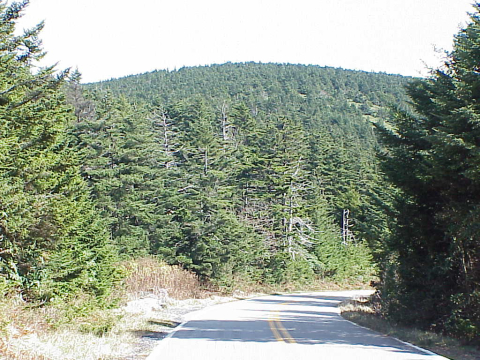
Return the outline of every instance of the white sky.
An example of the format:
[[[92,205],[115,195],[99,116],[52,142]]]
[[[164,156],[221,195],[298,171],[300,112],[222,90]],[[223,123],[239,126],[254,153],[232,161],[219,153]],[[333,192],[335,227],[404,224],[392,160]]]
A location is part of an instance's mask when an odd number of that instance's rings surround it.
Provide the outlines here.
[[[57,68],[78,67],[85,83],[162,69],[176,69],[187,66],[249,61],[312,64],[415,76],[427,74],[426,66],[436,68],[441,62],[441,55],[433,49],[451,50],[453,37],[468,21],[467,12],[473,12],[472,0],[236,0],[86,0],[32,0],[18,28],[28,28],[42,20],[47,22],[41,36],[47,55],[43,65],[59,63]]]

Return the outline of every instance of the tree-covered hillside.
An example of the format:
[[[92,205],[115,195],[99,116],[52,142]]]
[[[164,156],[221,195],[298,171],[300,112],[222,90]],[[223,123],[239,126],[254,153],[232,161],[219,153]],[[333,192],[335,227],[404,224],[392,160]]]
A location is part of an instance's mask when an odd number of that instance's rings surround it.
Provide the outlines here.
[[[381,255],[381,243],[385,233],[390,193],[378,168],[375,153],[377,144],[373,131],[373,123],[383,124],[391,106],[404,107],[405,98],[403,87],[410,79],[397,76],[312,66],[249,63],[243,64],[228,64],[149,73],[85,86],[89,90],[84,99],[79,88],[69,90],[71,102],[77,109],[78,120],[71,130],[80,154],[84,154],[84,175],[91,185],[103,216],[110,219],[112,234],[122,252],[135,256],[143,252],[158,254],[173,263],[179,263],[205,276],[229,281],[240,273],[261,281],[278,282],[311,278],[315,275],[345,278],[371,274],[373,264],[368,243],[378,259]]]
[[[310,66],[264,64],[229,64],[151,73],[84,87],[80,85],[80,74],[64,72],[56,76],[52,67],[33,72],[32,65],[43,54],[37,37],[42,25],[15,38],[15,23],[28,1],[2,7],[3,38],[2,99],[1,180],[4,184],[1,206],[1,278],[5,289],[15,289],[34,298],[66,297],[80,289],[99,297],[107,294],[115,279],[114,259],[155,255],[173,264],[178,264],[220,284],[228,285],[238,278],[258,282],[281,283],[310,281],[316,277],[339,279],[366,280],[375,272],[369,243],[375,250],[384,233],[386,217],[382,209],[391,201],[374,156],[375,140],[371,122],[382,123],[388,105],[404,101],[402,86],[408,80],[401,77]]]
[[[192,97],[200,97],[209,105],[219,110],[225,105],[235,102],[243,102],[257,119],[262,119],[270,114],[283,115],[296,122],[302,123],[307,130],[324,126],[340,138],[351,136],[361,139],[367,143],[372,140],[371,127],[367,120],[381,121],[388,113],[388,106],[402,104],[406,99],[403,87],[410,79],[400,76],[379,74],[325,67],[283,64],[239,63],[228,63],[221,65],[214,65],[202,67],[182,68],[175,71],[157,71],[89,85],[89,89],[108,89],[114,94],[123,95],[130,99],[151,104],[169,104]]]
[[[342,223],[343,209],[350,209],[355,224],[355,231],[371,242],[377,241],[384,224],[386,186],[367,186],[382,181],[376,167],[375,153],[377,145],[372,123],[383,124],[393,107],[404,108],[406,101],[404,87],[411,79],[400,76],[303,65],[245,63],[187,68],[176,71],[159,71],[88,85],[88,90],[107,91],[115,95],[121,95],[138,104],[145,104],[150,111],[157,112],[165,107],[187,99],[201,99],[217,119],[217,126],[223,121],[224,130],[218,128],[219,134],[231,125],[228,119],[232,110],[241,103],[254,123],[265,125],[273,118],[284,117],[301,127],[304,132],[302,140],[309,144],[303,155],[308,159],[309,170],[316,173],[324,193],[332,207],[331,211],[338,224]]]

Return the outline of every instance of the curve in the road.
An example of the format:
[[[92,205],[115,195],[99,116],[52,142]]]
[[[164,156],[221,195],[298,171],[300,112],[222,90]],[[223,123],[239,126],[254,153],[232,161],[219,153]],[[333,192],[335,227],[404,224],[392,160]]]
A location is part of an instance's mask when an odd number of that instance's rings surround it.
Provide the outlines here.
[[[445,358],[390,337],[377,333],[356,325],[342,318],[339,313],[338,303],[361,292],[319,292],[313,293],[268,296],[218,305],[190,314],[189,319],[159,345],[148,358],[148,360],[165,359],[185,360],[218,359],[238,360],[273,359],[277,360],[296,359],[306,359],[405,360],[439,360]]]

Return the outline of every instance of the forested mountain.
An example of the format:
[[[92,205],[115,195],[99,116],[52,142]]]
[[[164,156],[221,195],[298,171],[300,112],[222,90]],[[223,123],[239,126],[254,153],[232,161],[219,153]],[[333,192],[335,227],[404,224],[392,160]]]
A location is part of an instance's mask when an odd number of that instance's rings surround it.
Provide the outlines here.
[[[116,279],[115,259],[155,255],[173,264],[178,264],[224,286],[237,280],[274,283],[303,282],[319,277],[339,279],[366,280],[375,272],[368,244],[375,250],[384,233],[386,217],[382,210],[390,201],[388,189],[376,164],[372,121],[382,123],[387,106],[403,102],[402,77],[306,66],[265,64],[231,64],[153,73],[84,87],[80,85],[80,74],[64,72],[56,76],[52,67],[33,72],[32,64],[43,54],[37,37],[42,25],[16,38],[13,34],[16,20],[27,2],[2,7],[2,81],[0,154],[3,166],[1,170],[1,281],[5,289],[16,288],[32,299],[70,296],[80,290],[102,299]]]
[[[372,123],[383,123],[392,106],[403,107],[406,99],[403,87],[409,80],[400,76],[309,66],[277,64],[229,64],[149,73],[85,86],[90,91],[83,96],[79,85],[71,84],[69,92],[78,117],[71,133],[84,159],[84,175],[91,185],[103,216],[110,219],[112,234],[123,253],[135,256],[143,252],[158,254],[173,263],[179,263],[205,276],[226,281],[242,273],[261,281],[286,281],[319,275],[339,277],[366,276],[374,269],[366,244],[370,244],[374,254],[380,257],[380,244],[386,228],[386,216],[390,195],[375,158],[376,144]]]
[[[372,214],[373,208],[383,211],[375,206],[365,209],[365,196],[359,203],[359,194],[372,191],[363,185],[368,177],[377,177],[375,153],[377,145],[372,123],[383,123],[393,107],[403,109],[407,100],[404,87],[411,79],[400,76],[304,65],[244,63],[236,64],[228,63],[202,67],[184,68],[174,71],[159,71],[88,85],[88,90],[107,91],[115,95],[121,95],[138,104],[146,104],[150,111],[187,99],[202,99],[217,119],[217,125],[228,117],[230,110],[238,104],[245,106],[256,123],[264,124],[274,117],[285,117],[301,127],[305,133],[303,138],[309,145],[308,155],[311,171],[317,171],[326,195],[335,208],[334,213],[337,223],[341,223],[342,209],[349,208],[357,220],[356,231],[361,231],[371,240],[379,235],[366,235],[383,227],[376,222],[365,225],[366,211]],[[368,201],[383,202],[383,194],[374,194]],[[382,186],[377,188],[375,192],[383,192]],[[227,119],[226,127],[230,126]]]
[[[396,321],[414,322],[426,328],[433,326],[473,342],[478,341],[479,330],[477,209],[478,201],[476,114],[477,81],[474,49],[478,40],[478,17],[473,16],[474,23],[458,36],[455,49],[445,70],[440,70],[427,80],[415,80],[396,76],[308,66],[277,64],[228,64],[149,73],[86,86],[95,93],[122,96],[149,113],[161,150],[167,182],[162,200],[162,219],[168,223],[166,237],[157,239],[150,250],[175,263],[180,263],[204,275],[227,282],[238,276],[276,282],[307,280],[317,275],[338,278],[357,278],[371,274],[372,254],[380,267],[384,314]],[[372,125],[378,129],[381,145],[377,141]]]
[[[365,117],[381,121],[388,114],[388,106],[393,105],[400,106],[406,99],[403,86],[408,82],[408,78],[394,75],[378,74],[325,67],[283,64],[239,63],[228,63],[221,65],[214,65],[202,67],[182,68],[175,71],[157,71],[89,85],[89,89],[108,89],[114,94],[150,104],[170,104],[187,98],[200,97],[209,105],[218,111],[232,103],[245,103],[257,120],[272,114],[285,116],[294,121],[302,124],[307,130],[325,127],[340,137],[352,136],[360,139],[367,143],[371,140],[371,127]]]

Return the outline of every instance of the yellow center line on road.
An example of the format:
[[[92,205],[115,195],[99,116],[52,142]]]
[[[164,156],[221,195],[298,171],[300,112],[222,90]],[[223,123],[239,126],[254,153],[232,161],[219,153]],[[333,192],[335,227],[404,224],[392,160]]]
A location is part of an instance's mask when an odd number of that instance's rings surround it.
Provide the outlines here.
[[[270,310],[270,317],[268,321],[269,322],[269,326],[273,334],[277,341],[281,342],[292,343],[296,343],[296,342],[285,327],[281,324],[280,315],[281,310]],[[291,302],[286,302],[279,305],[286,305],[291,304]]]

